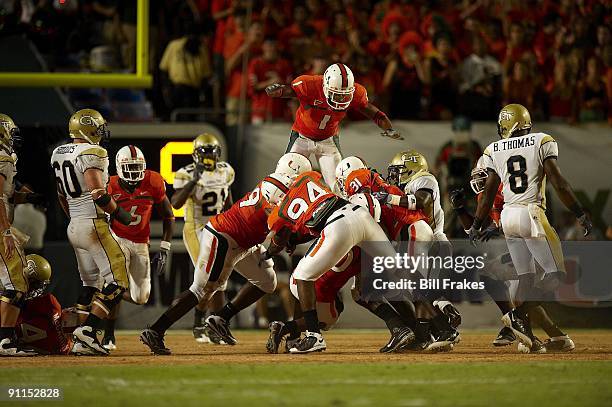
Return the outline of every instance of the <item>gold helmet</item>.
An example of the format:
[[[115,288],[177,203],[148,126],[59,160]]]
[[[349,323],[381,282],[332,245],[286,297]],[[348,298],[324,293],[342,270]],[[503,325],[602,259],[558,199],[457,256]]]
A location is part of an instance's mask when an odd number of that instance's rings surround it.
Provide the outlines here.
[[[216,168],[216,164],[220,157],[221,153],[221,148],[220,143],[216,136],[209,133],[203,133],[196,137],[193,143],[193,159],[196,164],[203,165],[206,171],[212,171]]]
[[[2,127],[6,128],[9,133],[13,139],[18,135],[20,131],[18,127],[16,125],[11,117],[5,114],[0,113],[0,123]]]
[[[0,126],[0,148],[1,148],[8,152],[9,154],[13,152],[13,140],[11,135],[9,131],[4,126]]]
[[[107,122],[99,112],[93,109],[81,109],[72,115],[69,122],[69,133],[71,138],[76,139],[83,139],[93,144],[100,144],[101,141],[110,138],[110,133],[107,127]]]
[[[424,171],[428,171],[428,165],[424,156],[416,150],[413,149],[401,152],[395,155],[388,167],[388,171],[387,182],[402,187],[412,180],[416,174]]]
[[[35,254],[30,254],[26,256],[27,266],[27,273],[29,280],[33,280],[41,282],[49,282],[51,278],[52,270],[49,262],[43,257],[39,255]]]
[[[525,131],[524,135],[531,130],[532,124],[529,111],[522,105],[518,104],[509,104],[502,108],[499,114],[497,125],[498,134],[501,138],[505,139],[513,136],[514,133],[520,131]]]

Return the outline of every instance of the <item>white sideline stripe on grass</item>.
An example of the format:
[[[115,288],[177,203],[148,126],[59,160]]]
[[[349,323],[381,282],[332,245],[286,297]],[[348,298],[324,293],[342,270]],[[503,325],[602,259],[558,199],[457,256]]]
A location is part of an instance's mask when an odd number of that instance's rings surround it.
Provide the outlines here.
[[[500,385],[534,383],[538,383],[542,380],[538,378],[521,378],[503,377],[505,378],[483,379],[393,379],[389,380],[381,379],[369,379],[365,380],[353,379],[329,379],[318,381],[283,379],[278,379],[274,381],[274,385],[285,385],[289,386],[306,384],[319,386],[338,385],[356,385],[389,386],[432,385],[466,384],[471,385]],[[181,379],[172,381],[172,385],[198,386],[196,385],[220,385],[224,386],[243,385],[269,386],[270,380],[248,379],[204,379]],[[81,376],[78,381],[88,380],[97,382],[101,381],[110,386],[122,387],[139,386],[144,386],[149,387],[159,385],[158,381],[143,380],[105,379],[101,379],[97,377],[85,376]],[[586,381],[573,379],[561,379],[547,382],[547,384],[561,385],[590,384]],[[593,381],[592,384],[600,383],[597,381]]]

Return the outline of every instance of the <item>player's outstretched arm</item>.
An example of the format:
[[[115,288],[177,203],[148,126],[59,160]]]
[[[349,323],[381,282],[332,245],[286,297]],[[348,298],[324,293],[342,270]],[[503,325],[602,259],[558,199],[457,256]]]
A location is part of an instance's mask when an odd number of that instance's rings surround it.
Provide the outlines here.
[[[268,96],[276,98],[292,98],[297,97],[296,93],[290,86],[282,84],[276,83],[266,87],[265,90]]]
[[[393,129],[392,123],[385,113],[372,104],[368,102],[366,106],[358,110],[362,113],[362,114],[374,122],[379,128],[384,131],[380,134],[383,136],[388,137],[399,140],[403,140],[404,138],[397,131]]]
[[[589,234],[593,226],[589,215],[585,213],[581,205],[577,199],[568,181],[561,174],[556,158],[551,157],[544,160],[543,166],[546,177],[551,183],[555,189],[557,195],[561,201],[569,210],[573,212],[576,217],[585,230],[584,236]]]
[[[125,225],[129,225],[132,220],[131,214],[116,204],[115,200],[109,195],[102,180],[102,171],[96,168],[90,168],[84,171],[84,177],[85,183],[92,196],[95,204],[107,213],[114,219]]]
[[[204,166],[196,164],[192,175],[192,179],[181,188],[175,190],[170,200],[171,204],[174,209],[179,209],[184,206],[186,200],[190,197],[198,182],[204,170]]]

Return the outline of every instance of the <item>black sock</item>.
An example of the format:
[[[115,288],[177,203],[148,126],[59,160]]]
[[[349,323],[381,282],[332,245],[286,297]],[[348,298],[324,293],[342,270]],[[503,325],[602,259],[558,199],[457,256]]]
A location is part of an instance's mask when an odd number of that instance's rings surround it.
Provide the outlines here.
[[[105,331],[104,335],[107,336],[114,336],[115,328],[115,323],[116,319],[107,319],[106,322]]]
[[[206,317],[206,311],[202,311],[197,308],[195,308],[194,313],[194,327],[198,326],[202,326]]]
[[[84,324],[84,326],[90,326],[95,329],[93,330],[100,328],[101,325],[103,320],[92,313],[90,312]]]
[[[164,312],[158,319],[154,324],[150,326],[150,329],[154,330],[160,334],[164,334],[167,329],[172,325],[172,322]]]
[[[307,311],[304,311],[303,314],[306,326],[306,329],[310,332],[320,333],[320,331],[318,317],[316,310],[311,310]]]
[[[231,302],[228,302],[222,309],[216,313],[216,315],[224,319],[225,321],[229,322],[232,317],[236,315],[236,314],[240,311],[235,308]]]
[[[285,324],[281,330],[281,335],[283,336],[289,334],[289,336],[287,339],[291,340],[293,339],[297,339],[300,335],[301,333],[298,326],[297,321],[293,320],[285,323]]]
[[[419,318],[415,326],[415,335],[419,341],[423,342],[428,341],[430,340],[431,336],[430,328],[430,324],[428,320]]]
[[[372,312],[384,321],[388,328],[391,333],[393,333],[393,329],[396,328],[403,327],[404,325],[401,317],[397,313],[389,304],[383,303]]]
[[[8,338],[12,340],[15,336],[15,327],[0,327],[0,340],[3,339]]]

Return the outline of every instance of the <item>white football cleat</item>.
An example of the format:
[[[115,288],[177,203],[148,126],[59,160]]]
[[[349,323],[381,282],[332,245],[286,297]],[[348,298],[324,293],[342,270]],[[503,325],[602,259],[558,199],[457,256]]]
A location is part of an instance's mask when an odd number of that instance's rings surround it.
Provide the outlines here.
[[[289,352],[293,354],[298,353],[308,353],[322,351],[326,349],[326,344],[323,336],[319,333],[306,331],[305,336],[298,341],[295,345],[289,349]]]

